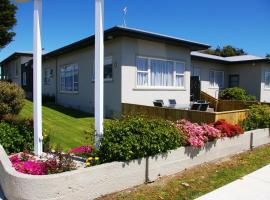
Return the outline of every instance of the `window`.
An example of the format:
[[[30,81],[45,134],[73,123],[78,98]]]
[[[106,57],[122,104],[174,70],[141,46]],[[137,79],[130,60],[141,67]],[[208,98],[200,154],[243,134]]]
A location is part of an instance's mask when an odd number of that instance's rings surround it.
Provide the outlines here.
[[[141,57],[137,57],[136,61],[137,71],[137,86],[168,87],[184,87],[184,79],[185,65],[184,63],[175,61],[159,59]]]
[[[210,78],[209,76],[210,82],[210,87],[215,88],[223,88],[224,86],[224,72],[222,71],[210,71]]]
[[[45,69],[44,78],[44,85],[50,85],[53,77],[53,69]]]
[[[193,68],[193,71],[192,76],[198,76],[200,80],[201,72],[200,68]]]
[[[23,75],[22,84],[24,86],[28,85],[27,84],[27,79],[26,72],[23,72],[22,77]]]
[[[266,88],[270,89],[270,71],[266,71],[268,72],[265,72],[265,88]]]
[[[70,64],[72,65],[69,65],[61,67],[60,74],[60,78],[61,88],[60,88],[62,92],[77,92],[78,90],[78,78],[79,72],[78,65],[74,64]]]
[[[104,81],[112,81],[113,77],[113,66],[112,57],[105,57],[104,60]],[[94,70],[93,69],[92,81],[94,81],[95,77],[95,70]],[[95,66],[94,68],[95,69]]]
[[[19,65],[17,61],[15,64],[15,76],[17,77],[19,73],[19,66],[18,68]]]
[[[234,75],[229,75],[229,87],[239,87],[239,82],[240,76],[236,74]]]

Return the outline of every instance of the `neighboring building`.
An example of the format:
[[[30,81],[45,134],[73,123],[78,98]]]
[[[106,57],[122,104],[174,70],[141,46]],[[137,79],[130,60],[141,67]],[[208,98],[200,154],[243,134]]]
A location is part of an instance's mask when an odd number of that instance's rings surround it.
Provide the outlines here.
[[[121,114],[121,103],[129,103],[145,105],[153,105],[153,100],[158,99],[163,99],[166,104],[169,99],[176,99],[177,103],[189,105],[190,101],[190,79],[191,51],[203,50],[210,47],[207,45],[181,39],[134,29],[115,27],[105,31],[105,40],[104,93],[105,115],[109,117]],[[94,35],[88,38],[56,50],[45,55],[43,61],[43,95],[55,95],[57,103],[65,106],[70,107],[88,112],[94,112]]]
[[[1,62],[0,61],[1,71],[1,80],[8,80],[13,82],[16,83],[21,86],[23,81],[22,76],[22,74],[21,65],[27,62],[32,59],[32,53],[26,52],[16,52],[14,53],[5,59]]]
[[[256,96],[257,100],[264,102],[270,102],[270,60],[266,58],[259,57],[250,55],[236,56],[230,57],[222,57],[200,53],[201,52],[191,52],[192,66],[192,76],[199,76],[201,84],[201,90],[209,94],[214,97],[218,98],[219,92],[224,89],[230,87],[240,87],[246,90],[250,94]]]

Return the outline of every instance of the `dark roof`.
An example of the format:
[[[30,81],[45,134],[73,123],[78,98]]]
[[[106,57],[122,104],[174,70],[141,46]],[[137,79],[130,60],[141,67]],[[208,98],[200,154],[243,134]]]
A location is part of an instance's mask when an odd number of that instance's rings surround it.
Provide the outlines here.
[[[17,57],[22,56],[30,56],[28,57],[32,56],[32,53],[28,52],[15,52],[8,57],[0,62],[0,65],[3,65],[5,63],[17,58]]]
[[[138,29],[127,28],[118,26],[111,28],[104,31],[104,39],[105,41],[119,37],[124,36],[141,39],[166,43],[176,45],[189,47],[192,51],[203,50],[207,49],[210,47],[209,45],[196,42],[179,38],[159,34],[150,32],[143,31]],[[45,58],[51,57],[63,54],[64,53],[70,52],[74,50],[90,46],[90,45],[94,45],[95,36],[93,35],[91,36],[71,44],[58,49],[44,55]]]

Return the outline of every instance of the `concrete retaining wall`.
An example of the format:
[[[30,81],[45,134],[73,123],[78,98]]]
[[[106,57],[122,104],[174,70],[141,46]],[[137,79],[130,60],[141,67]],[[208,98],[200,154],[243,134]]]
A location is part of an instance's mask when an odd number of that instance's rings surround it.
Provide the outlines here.
[[[10,200],[54,200],[59,199],[64,200],[77,199],[86,200],[93,199],[99,196],[119,191],[151,181],[154,181],[161,176],[170,175],[199,164],[241,152],[260,145],[270,143],[270,133],[269,129],[261,129],[248,132],[238,137],[230,138],[225,138],[214,142],[208,143],[203,149],[199,149],[190,147],[182,147],[166,154],[153,157],[134,160],[128,163],[120,162],[114,162],[97,166],[54,175],[40,176],[34,176],[22,174],[17,172],[13,169],[9,160],[2,146],[0,144],[0,183],[6,197]]]

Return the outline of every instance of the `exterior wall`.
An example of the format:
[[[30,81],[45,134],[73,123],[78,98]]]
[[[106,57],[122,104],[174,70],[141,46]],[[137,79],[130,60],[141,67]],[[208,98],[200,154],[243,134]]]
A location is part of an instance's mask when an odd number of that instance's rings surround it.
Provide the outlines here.
[[[89,47],[59,56],[57,58],[46,60],[45,59],[44,64],[43,75],[45,69],[52,67],[54,70],[54,74],[51,86],[45,86],[43,78],[43,94],[55,94],[57,103],[64,106],[69,107],[83,111],[93,113],[94,111],[94,83],[93,79],[94,69],[94,47]],[[121,45],[117,38],[116,40],[105,42],[105,57],[111,56],[113,61],[113,80],[104,82],[104,113],[106,117],[112,117],[120,114],[121,110],[121,68],[119,64],[121,63]],[[77,64],[79,68],[79,92],[60,92],[60,71],[61,67],[68,64]],[[53,85],[58,87],[53,88]]]
[[[56,87],[57,73],[56,71],[57,59],[51,59],[43,61],[42,72],[42,91],[43,95],[56,96]],[[50,84],[46,84],[45,86],[44,82],[45,70],[47,70],[48,69],[52,69],[53,71],[53,75]]]
[[[262,63],[261,70],[261,90],[260,101],[263,102],[270,102],[270,89],[265,87],[265,74],[266,70],[268,72],[270,72],[270,64],[268,63],[269,64],[264,63],[263,65]]]
[[[190,100],[190,51],[188,48],[176,46],[166,45],[168,44],[147,41],[145,40],[122,37],[122,84],[121,88],[122,92],[122,97],[121,102],[126,103],[144,105],[153,106],[153,100],[158,99],[163,99],[164,103],[168,105],[168,99],[175,99],[178,104],[189,104]],[[181,61],[185,62],[186,71],[185,72],[185,89],[163,89],[159,88],[151,89],[150,88],[140,89],[136,87],[136,56],[141,56]]]
[[[259,63],[247,63],[243,64],[233,64],[229,65],[228,75],[229,74],[237,74],[240,76],[239,83],[239,87],[240,87],[246,90],[248,94],[256,96],[258,100],[260,100],[261,86],[261,64]]]
[[[195,67],[196,68],[200,69],[200,70],[201,90],[212,96],[218,99],[219,93],[224,88],[212,87],[210,85],[210,70],[220,71],[224,71],[224,86],[225,88],[228,87],[228,66],[225,64],[220,63],[216,62],[207,61],[203,61],[192,59],[191,64],[192,62],[192,73]]]

